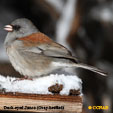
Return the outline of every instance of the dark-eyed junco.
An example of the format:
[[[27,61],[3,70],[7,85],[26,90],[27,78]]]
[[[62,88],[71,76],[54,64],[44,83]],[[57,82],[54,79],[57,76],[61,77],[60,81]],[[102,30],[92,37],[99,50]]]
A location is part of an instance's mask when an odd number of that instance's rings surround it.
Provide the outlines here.
[[[46,75],[57,69],[65,67],[71,68],[74,67],[84,68],[102,75],[107,75],[102,71],[100,70],[95,67],[86,65],[87,64],[78,63],[75,57],[73,57],[68,49],[61,45],[57,43],[52,40],[47,36],[39,31],[33,24],[30,20],[23,18],[13,21],[10,25],[6,25],[4,29],[8,31],[8,33],[5,40],[5,45],[7,53],[9,57],[10,61],[15,69],[16,70],[21,74],[28,77],[29,78],[37,77]]]

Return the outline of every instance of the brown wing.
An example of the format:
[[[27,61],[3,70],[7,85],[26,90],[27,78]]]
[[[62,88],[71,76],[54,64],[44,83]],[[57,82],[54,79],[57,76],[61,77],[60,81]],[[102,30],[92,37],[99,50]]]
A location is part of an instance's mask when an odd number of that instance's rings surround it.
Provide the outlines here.
[[[35,33],[31,35],[21,38],[17,39],[20,40],[22,40],[24,44],[27,48],[27,49],[26,51],[38,53],[38,54],[40,53],[46,55],[44,56],[58,57],[67,58],[68,60],[68,58],[73,60],[77,60],[73,57],[72,57],[71,53],[68,49],[61,45],[57,43],[52,40],[47,36],[40,32],[36,33]]]
[[[45,43],[51,44],[49,43],[53,42],[51,39],[42,33],[38,32],[39,33],[34,33],[28,36],[20,38],[18,38],[18,40],[22,40],[24,42],[25,46],[29,46],[27,47],[32,46],[38,46],[40,44],[47,44]]]

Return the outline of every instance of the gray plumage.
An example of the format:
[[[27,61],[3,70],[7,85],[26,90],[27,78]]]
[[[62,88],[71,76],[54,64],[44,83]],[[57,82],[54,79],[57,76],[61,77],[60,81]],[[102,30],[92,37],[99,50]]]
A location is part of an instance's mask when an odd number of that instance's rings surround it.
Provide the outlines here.
[[[107,74],[95,67],[86,65],[87,64],[82,64],[77,62],[76,58],[72,56],[69,50],[63,46],[53,41],[47,37],[47,36],[40,32],[39,31],[32,23],[30,20],[26,19],[18,19],[11,23],[13,30],[7,34],[5,41],[5,45],[7,53],[12,64],[15,69],[20,73],[25,76],[32,77],[37,77],[42,76],[46,74],[50,73],[55,70],[60,68],[67,67],[71,67],[69,68],[75,67],[87,69],[89,70],[105,76]],[[27,37],[28,35],[28,39]],[[26,38],[23,38],[24,37]]]

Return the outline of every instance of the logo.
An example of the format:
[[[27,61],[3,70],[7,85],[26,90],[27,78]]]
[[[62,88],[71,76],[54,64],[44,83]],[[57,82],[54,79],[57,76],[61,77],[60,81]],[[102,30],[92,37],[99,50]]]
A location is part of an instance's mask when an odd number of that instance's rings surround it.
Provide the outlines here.
[[[110,108],[107,106],[88,106],[88,109],[91,110],[91,109],[96,110],[108,110]]]

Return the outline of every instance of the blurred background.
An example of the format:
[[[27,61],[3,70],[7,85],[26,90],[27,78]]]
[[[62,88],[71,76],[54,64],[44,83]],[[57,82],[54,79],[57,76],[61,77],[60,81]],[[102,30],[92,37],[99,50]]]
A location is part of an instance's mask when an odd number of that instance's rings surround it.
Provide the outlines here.
[[[72,53],[75,56],[83,62],[97,67],[103,69],[104,71],[109,73],[109,77],[103,77],[89,71],[81,69],[76,70],[77,75],[82,79],[83,83],[84,104],[83,109],[83,113],[113,113],[113,0],[21,0],[0,0],[0,75],[6,75],[20,77],[19,73],[15,72],[15,71],[10,64],[3,45],[7,32],[3,30],[4,25],[9,24],[14,20],[18,18],[24,17],[29,19],[36,25],[39,30],[47,35],[57,42],[67,47]],[[89,110],[87,106],[93,106],[93,105],[97,106],[98,105],[102,106],[106,105],[110,106],[108,110]],[[74,71],[75,73],[75,68]]]

